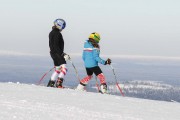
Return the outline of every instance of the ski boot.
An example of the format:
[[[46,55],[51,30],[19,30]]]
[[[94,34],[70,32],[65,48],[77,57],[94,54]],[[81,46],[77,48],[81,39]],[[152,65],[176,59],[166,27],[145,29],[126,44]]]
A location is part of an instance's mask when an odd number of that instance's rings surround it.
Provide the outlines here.
[[[55,81],[49,80],[47,87],[54,87],[55,83]]]
[[[103,94],[107,94],[107,87],[106,83],[102,83],[104,84],[101,84],[100,88],[100,92]]]
[[[85,89],[86,84],[84,84],[80,82],[80,85],[79,83],[76,89],[77,90],[84,91]]]
[[[62,86],[63,80],[63,78],[58,78],[57,82],[56,83],[56,87],[59,88],[65,88]]]

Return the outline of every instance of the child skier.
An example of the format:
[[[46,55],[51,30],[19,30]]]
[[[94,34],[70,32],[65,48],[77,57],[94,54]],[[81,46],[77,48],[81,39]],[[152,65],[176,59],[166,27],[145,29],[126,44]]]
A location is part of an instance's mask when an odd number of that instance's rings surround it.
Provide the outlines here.
[[[77,86],[77,90],[84,90],[84,88],[87,84],[88,82],[92,77],[93,73],[95,74],[100,81],[101,85],[100,84],[100,89],[102,93],[107,93],[107,85],[105,79],[105,77],[100,68],[98,65],[98,63],[100,63],[104,65],[111,64],[111,59],[108,58],[106,61],[102,59],[99,57],[100,51],[100,47],[98,43],[99,43],[100,39],[100,35],[97,33],[95,32],[91,34],[90,33],[89,40],[86,40],[84,44],[83,56],[82,57],[86,68],[87,76],[81,80],[79,85]]]
[[[54,86],[58,88],[62,88],[63,79],[66,74],[67,70],[66,65],[66,60],[70,59],[69,55],[65,54],[64,51],[64,42],[61,32],[66,26],[66,22],[62,19],[56,19],[54,22],[54,27],[53,25],[52,30],[49,34],[49,41],[50,53],[51,57],[53,60],[55,68],[55,70],[52,75],[51,78],[48,83],[47,87],[54,87]],[[56,80],[57,78],[57,82]],[[56,81],[56,85],[55,83]]]

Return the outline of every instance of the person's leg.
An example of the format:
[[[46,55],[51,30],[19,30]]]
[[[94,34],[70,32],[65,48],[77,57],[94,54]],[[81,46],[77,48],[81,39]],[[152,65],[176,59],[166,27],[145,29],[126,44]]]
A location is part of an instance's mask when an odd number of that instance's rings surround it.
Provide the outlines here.
[[[48,85],[46,86],[50,87],[54,87],[56,81],[59,74],[60,74],[60,76],[61,78],[61,76],[64,77],[62,72],[62,74],[59,73],[61,73],[61,66],[60,65],[66,64],[65,60],[64,59],[61,55],[54,53],[56,54],[51,54],[51,57],[53,60],[55,68],[55,71],[52,73],[51,78],[49,81]],[[63,71],[65,71],[64,68]]]
[[[55,69],[51,76],[51,78],[48,83],[47,87],[54,87],[56,80],[60,72],[60,66],[55,66]]]
[[[89,81],[92,77],[93,72],[90,70],[92,69],[86,68],[87,76],[83,78],[80,82],[81,83],[85,86]]]
[[[83,78],[80,82],[80,83],[77,87],[78,90],[84,90],[84,88],[88,83],[89,81],[92,77],[93,72],[92,72],[90,68],[86,68],[87,76]]]
[[[56,87],[61,88],[62,88],[62,82],[63,84],[64,77],[66,74],[67,73],[67,69],[66,64],[63,64],[60,66],[60,70],[56,84]]]
[[[101,84],[100,87],[102,93],[106,93],[107,91],[107,86],[104,74],[103,75],[102,71],[99,66],[97,66],[93,68],[93,71],[97,77],[100,81]]]

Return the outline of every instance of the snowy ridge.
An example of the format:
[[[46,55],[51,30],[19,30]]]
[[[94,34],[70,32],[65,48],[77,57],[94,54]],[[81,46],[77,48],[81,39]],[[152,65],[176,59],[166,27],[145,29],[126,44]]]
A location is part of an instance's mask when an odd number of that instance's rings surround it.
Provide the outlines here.
[[[133,81],[130,81],[120,85],[126,95],[126,96],[133,97],[149,99],[155,100],[159,100],[176,102],[180,102],[180,97],[179,92],[180,94],[180,89],[179,87],[175,87],[170,85],[159,83],[161,82],[147,81],[142,81],[137,80]],[[111,83],[110,87],[109,85],[109,90],[111,94],[115,94],[118,95],[119,93],[118,89],[117,88],[114,84],[115,83]]]
[[[166,102],[160,101],[156,101],[141,99],[109,95],[104,95],[95,93],[79,91],[67,89],[61,89],[51,88],[33,85],[9,83],[0,83],[0,119],[3,120],[26,120],[24,119],[31,120],[179,120],[180,118],[179,111],[180,107],[179,103]]]

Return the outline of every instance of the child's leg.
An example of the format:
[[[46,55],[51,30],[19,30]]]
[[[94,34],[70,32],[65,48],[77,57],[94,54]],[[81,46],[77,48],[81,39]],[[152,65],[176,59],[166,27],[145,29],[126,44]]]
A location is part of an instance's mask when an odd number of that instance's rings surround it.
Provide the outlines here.
[[[85,77],[79,82],[85,86],[87,84],[88,84],[89,81],[92,77],[92,75],[89,75]]]
[[[59,74],[61,69],[60,66],[55,66],[55,70],[51,76],[51,81],[56,81],[57,78]]]
[[[102,72],[99,66],[98,66],[94,68],[94,72],[99,80],[100,80],[101,85],[100,88],[102,93],[107,93],[107,86],[104,74]]]
[[[50,87],[54,87],[55,82],[57,79],[57,77],[63,78],[66,72],[62,73],[64,72],[60,72],[63,70],[61,70],[62,68],[61,67],[63,66],[60,66],[66,64],[66,62],[63,57],[59,54],[54,53],[50,53],[51,57],[53,60],[55,68],[55,70],[51,76],[51,78],[47,86]]]
[[[51,78],[49,81],[47,86],[50,87],[54,87],[56,80],[60,72],[60,66],[55,66],[55,71],[52,73]]]
[[[100,81],[101,84],[106,84],[105,77],[103,73],[99,74],[98,73],[97,77]]]
[[[60,67],[60,71],[58,77],[56,84],[56,87],[61,88],[62,88],[62,84],[64,79],[65,74],[66,76],[67,71],[66,64],[62,64]]]
[[[66,64],[62,64],[60,67],[60,72],[58,76],[60,78],[64,78],[65,74],[66,76],[67,70]]]
[[[86,68],[87,76],[83,78],[80,82],[81,83],[85,85],[87,84],[92,77],[93,72],[88,68]]]
[[[78,90],[84,90],[84,87],[87,85],[89,81],[92,77],[93,72],[88,68],[86,68],[87,76],[83,78],[80,82],[80,83],[77,87]]]
[[[97,67],[93,67],[92,69],[95,74],[100,81],[101,84],[106,84],[105,77],[103,73],[102,72],[102,71],[99,66],[95,66]]]

